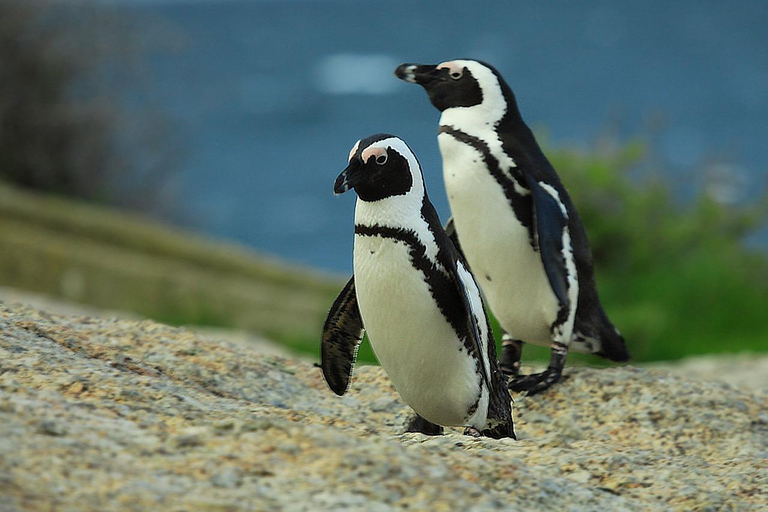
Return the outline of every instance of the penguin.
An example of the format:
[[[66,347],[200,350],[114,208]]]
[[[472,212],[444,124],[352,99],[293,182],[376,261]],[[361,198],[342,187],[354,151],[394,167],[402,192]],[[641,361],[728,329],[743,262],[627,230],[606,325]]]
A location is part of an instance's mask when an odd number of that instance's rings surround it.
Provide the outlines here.
[[[435,65],[403,64],[394,71],[397,78],[423,86],[432,104],[441,112],[437,141],[442,155],[444,180],[453,217],[445,228],[458,245],[482,289],[488,304],[503,329],[501,367],[508,377],[510,390],[536,395],[560,380],[569,350],[595,354],[616,362],[628,361],[630,356],[623,337],[610,321],[600,302],[594,277],[593,260],[586,231],[566,190],[520,114],[513,92],[496,69],[490,65],[477,60],[454,60]],[[523,342],[552,347],[548,369],[541,373],[522,376],[519,371]]]
[[[494,340],[479,289],[466,264],[444,230],[427,194],[419,162],[407,144],[397,136],[378,133],[358,141],[349,153],[348,165],[335,181],[334,190],[337,195],[354,188],[356,195],[353,262],[354,273],[332,305],[323,328],[321,347],[321,367],[325,380],[333,392],[342,396],[348,389],[358,347],[365,331],[378,360],[400,396],[417,413],[406,426],[407,431],[436,435],[443,434],[443,426],[464,426],[468,435],[496,438],[515,437],[510,395],[497,359]]]

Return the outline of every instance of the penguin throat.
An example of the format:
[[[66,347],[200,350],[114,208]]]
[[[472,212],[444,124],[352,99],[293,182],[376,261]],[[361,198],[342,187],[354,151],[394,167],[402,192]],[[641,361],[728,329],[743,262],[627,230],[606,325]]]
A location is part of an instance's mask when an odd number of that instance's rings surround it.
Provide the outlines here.
[[[499,106],[486,103],[469,107],[454,107],[443,111],[440,120],[440,125],[447,126],[452,126],[471,133],[480,133],[488,131],[495,131],[507,112],[506,105]]]

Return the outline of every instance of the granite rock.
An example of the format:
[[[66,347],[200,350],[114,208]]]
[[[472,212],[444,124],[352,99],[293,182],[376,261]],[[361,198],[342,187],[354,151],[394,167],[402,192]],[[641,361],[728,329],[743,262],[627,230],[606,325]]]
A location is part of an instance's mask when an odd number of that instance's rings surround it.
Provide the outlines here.
[[[684,379],[665,370],[640,369],[629,366],[604,369],[568,368],[562,383],[536,397],[514,396],[519,441],[466,438],[458,428],[438,437],[402,433],[409,412],[379,367],[358,367],[348,394],[339,398],[327,389],[319,370],[309,362],[263,353],[249,344],[216,339],[148,321],[58,316],[22,306],[0,307],[0,511],[13,510],[308,510],[583,510],[758,510],[768,508],[768,397],[763,393],[720,383]]]

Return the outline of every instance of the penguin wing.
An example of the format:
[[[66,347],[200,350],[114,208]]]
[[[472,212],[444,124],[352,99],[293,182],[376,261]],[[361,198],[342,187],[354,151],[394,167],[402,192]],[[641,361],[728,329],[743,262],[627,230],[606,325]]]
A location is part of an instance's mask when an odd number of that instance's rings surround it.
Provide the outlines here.
[[[568,219],[565,207],[561,201],[555,188],[541,181],[537,181],[532,177],[528,177],[527,181],[533,198],[533,221],[535,232],[535,238],[549,283],[559,302],[562,307],[569,307],[568,288],[568,269],[565,262],[563,235],[568,228]]]
[[[479,368],[483,380],[489,390],[493,389],[484,363],[488,358],[482,347],[482,335],[478,322],[482,320],[488,325],[482,300],[479,290],[460,249],[452,218],[446,223],[446,228],[442,229],[437,213],[428,201],[422,211],[423,215],[440,246],[449,247],[447,251],[442,251],[443,257],[438,256],[445,267],[450,280],[449,286],[453,286],[460,300],[461,314],[463,331],[467,333],[467,337],[464,341],[465,347],[480,363]]]
[[[482,335],[479,325],[481,318],[488,326],[482,300],[479,290],[466,264],[457,251],[452,259],[453,267],[449,273],[452,277],[465,312],[467,339],[464,344],[468,350],[479,362],[479,370],[488,390],[493,389],[489,376],[484,363],[487,359],[487,353],[483,350]]]
[[[321,347],[321,366],[324,378],[333,392],[340,396],[345,394],[348,388],[358,349],[363,337],[364,329],[356,295],[354,274],[344,287],[332,305],[323,328]]]

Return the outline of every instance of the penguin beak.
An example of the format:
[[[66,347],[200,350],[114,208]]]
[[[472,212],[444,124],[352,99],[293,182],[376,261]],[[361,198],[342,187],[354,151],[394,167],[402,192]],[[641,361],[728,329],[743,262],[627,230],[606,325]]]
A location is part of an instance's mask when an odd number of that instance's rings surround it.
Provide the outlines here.
[[[334,193],[338,195],[346,192],[355,187],[357,181],[359,165],[353,160],[341,173],[336,179],[334,185]]]
[[[398,78],[407,82],[419,84],[425,87],[438,77],[439,72],[436,65],[424,65],[408,63],[403,63],[395,71],[395,76]]]

